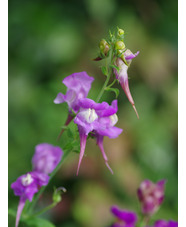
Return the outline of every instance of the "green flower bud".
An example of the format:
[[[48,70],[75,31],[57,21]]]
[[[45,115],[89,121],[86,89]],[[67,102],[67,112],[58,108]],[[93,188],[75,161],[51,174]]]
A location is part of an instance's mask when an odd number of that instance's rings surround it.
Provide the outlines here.
[[[53,198],[53,202],[57,204],[58,203],[62,200],[62,198],[61,194],[66,192],[66,189],[63,187],[58,187],[60,188],[55,189],[57,188],[54,188]]]
[[[123,29],[119,29],[118,27],[118,35],[120,36],[124,35],[124,30]]]
[[[101,51],[104,51],[105,48],[108,43],[107,43],[105,39],[102,39],[99,44],[99,47]]]
[[[62,200],[61,195],[60,193],[54,193],[53,196],[53,202],[58,203]]]
[[[105,39],[102,39],[100,42],[99,46],[101,53],[102,53],[106,56],[109,50],[109,45]]]
[[[117,41],[115,44],[115,49],[118,50],[123,50],[125,47],[125,45],[123,41]]]

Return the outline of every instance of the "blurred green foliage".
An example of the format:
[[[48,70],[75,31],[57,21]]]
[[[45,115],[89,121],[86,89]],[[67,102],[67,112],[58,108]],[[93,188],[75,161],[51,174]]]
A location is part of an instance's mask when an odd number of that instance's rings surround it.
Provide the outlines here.
[[[104,146],[109,158],[109,162],[114,172],[113,177],[105,166],[99,150],[92,138],[87,142],[86,153],[81,166],[79,176],[75,176],[78,160],[78,153],[72,152],[69,157],[53,180],[52,180],[38,205],[37,210],[50,203],[52,198],[53,186],[64,186],[68,191],[63,197],[63,201],[52,210],[46,213],[43,217],[51,221],[58,227],[74,227],[80,226],[99,227],[108,226],[114,220],[109,210],[112,204],[117,204],[122,208],[135,210],[139,212],[139,206],[136,195],[136,191],[141,181],[147,178],[156,181],[163,178],[167,179],[165,200],[162,206],[154,218],[177,219],[177,103],[177,1],[143,0],[101,0],[68,1],[56,0],[18,1],[9,0],[9,207],[17,209],[18,198],[13,195],[10,185],[19,176],[31,170],[31,160],[36,145],[45,142],[64,147],[68,142],[68,133],[64,133],[60,141],[56,141],[60,128],[64,124],[67,114],[67,104],[55,105],[53,101],[59,91],[65,93],[66,89],[61,83],[63,78],[75,72],[86,71],[91,76],[96,77],[88,97],[95,99],[105,79],[101,72],[101,62],[91,61],[97,56],[99,42],[102,38],[107,37],[109,29],[113,30],[117,26],[125,30],[125,44],[133,52],[140,51],[139,56],[132,62],[129,72],[131,92],[140,116],[138,121],[132,108],[120,86],[116,84],[116,88],[120,89],[118,100],[119,109],[118,114],[119,120],[117,126],[123,128],[124,132],[116,139],[111,140],[105,137]],[[110,103],[115,96],[114,92],[106,92],[102,98]],[[9,220],[9,226],[13,226],[12,216]],[[77,127],[72,124],[71,128],[76,131]]]

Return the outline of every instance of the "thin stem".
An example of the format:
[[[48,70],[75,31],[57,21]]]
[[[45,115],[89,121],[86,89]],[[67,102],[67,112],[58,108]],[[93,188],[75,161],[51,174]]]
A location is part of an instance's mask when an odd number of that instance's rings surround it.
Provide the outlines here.
[[[107,78],[108,79],[106,79],[104,84],[96,100],[96,102],[100,102],[99,101],[101,98],[105,90],[105,88],[106,88],[108,83],[110,79],[110,75],[108,73]]]
[[[56,206],[57,204],[58,203],[54,202],[51,204],[39,211],[30,216],[31,217],[35,217],[42,214]]]
[[[30,205],[29,207],[28,205],[28,212],[31,213],[37,202],[40,197],[46,188],[48,186],[46,185],[47,186],[43,186],[37,194]],[[66,151],[63,156],[63,157],[56,168],[55,169],[50,175],[50,176],[49,183],[53,177],[60,168],[62,164],[69,154],[69,153],[71,153]]]
[[[149,216],[143,216],[142,219],[140,226],[141,227],[147,226],[149,223],[151,217]]]
[[[113,86],[117,80],[115,78],[114,80],[111,84],[106,87],[107,88],[109,88]]]
[[[105,90],[105,88],[106,88],[108,83],[110,79],[110,75],[111,76],[109,72],[107,62],[107,57],[105,60],[105,65],[107,73],[107,77],[103,86],[100,92],[97,97],[96,102],[99,102]]]

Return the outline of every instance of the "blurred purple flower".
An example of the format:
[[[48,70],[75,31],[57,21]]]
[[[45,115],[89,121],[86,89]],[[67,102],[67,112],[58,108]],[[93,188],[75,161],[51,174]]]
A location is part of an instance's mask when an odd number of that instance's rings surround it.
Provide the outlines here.
[[[76,114],[78,112],[79,108],[79,100],[82,98],[86,98],[91,87],[91,83],[93,82],[94,78],[89,76],[88,75],[85,71],[83,72],[75,73],[66,77],[62,82],[67,87],[67,91],[65,95],[61,94],[63,93],[58,93],[57,97],[55,98],[54,103],[57,104],[65,102],[67,103],[69,107],[69,111],[71,112],[71,108]]]
[[[41,172],[46,174],[50,174],[56,167],[60,161],[62,157],[63,153],[60,147],[51,145],[51,144],[44,143],[36,146],[35,151],[35,153],[32,159],[33,169],[33,170]]]
[[[18,206],[16,220],[16,224],[15,226],[17,227],[19,223],[20,217],[26,201],[27,199],[31,202],[35,193],[38,192],[39,188],[43,186],[48,184],[49,178],[49,176],[43,173],[33,171],[19,177],[16,181],[11,184],[11,188],[15,191],[14,192],[15,195],[20,197],[20,200]]]
[[[144,180],[140,185],[140,186],[138,189],[137,194],[142,206],[142,213],[147,215],[151,215],[155,213],[158,209],[162,203],[164,199],[164,186],[166,181],[165,180],[161,180],[159,181],[155,184],[149,180]]]
[[[158,222],[157,220],[153,226],[154,227],[178,227],[178,222],[176,222],[172,220],[167,221],[163,220],[158,220]]]
[[[60,92],[57,96],[54,101],[55,104],[59,104],[65,102],[68,104],[69,109],[69,113],[66,121],[64,125],[66,126],[73,120],[74,116],[73,112],[77,113],[80,107],[79,106],[79,100],[82,98],[86,98],[91,87],[91,84],[94,80],[94,78],[89,76],[88,75],[84,70],[83,72],[75,73],[66,77],[62,82],[67,87],[67,91],[65,95]],[[64,131],[64,129],[62,129],[58,137],[58,141]]]
[[[103,147],[103,138],[104,136],[108,136],[110,138],[115,138],[121,134],[122,130],[122,129],[113,126],[117,123],[118,119],[116,113],[118,108],[117,107],[117,100],[114,100],[111,105],[110,107],[109,104],[105,102],[99,103],[97,103],[90,99],[86,98],[79,100],[80,111],[75,118],[74,121],[78,126],[78,128],[80,136],[80,154],[77,172],[77,176],[79,171],[79,170],[82,159],[84,154],[86,143],[87,137],[89,133],[97,139],[97,143],[102,153],[106,165],[113,174],[113,172],[108,164],[108,160]]]
[[[135,227],[135,225],[137,221],[137,216],[135,212],[124,210],[122,210],[116,206],[112,206],[111,209],[111,211],[116,218],[119,219],[110,227]]]
[[[129,87],[128,80],[128,76],[127,72],[128,68],[132,61],[132,59],[136,57],[139,53],[139,50],[138,52],[134,54],[128,49],[124,52],[123,57],[124,58],[122,61],[122,58],[117,58],[115,64],[118,68],[119,66],[119,72],[115,69],[113,69],[116,76],[116,79],[118,79],[122,88],[124,91],[129,101],[132,105],[134,110],[135,111],[138,118],[139,118],[139,116],[135,106],[134,101],[131,94]]]

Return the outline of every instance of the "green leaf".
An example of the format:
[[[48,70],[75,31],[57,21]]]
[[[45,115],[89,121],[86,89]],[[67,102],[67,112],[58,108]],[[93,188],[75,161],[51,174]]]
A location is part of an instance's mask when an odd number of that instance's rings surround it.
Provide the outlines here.
[[[69,128],[67,128],[67,135],[71,138],[75,137],[74,136],[72,130]]]
[[[119,74],[120,68],[118,66],[114,65],[110,65],[110,67],[116,69]]]
[[[107,68],[104,66],[102,66],[101,69],[102,73],[106,76],[107,76]]]
[[[115,93],[116,97],[116,100],[119,95],[119,89],[115,88],[107,88],[104,90],[109,91],[111,91]]]
[[[56,226],[49,221],[48,220],[36,217],[31,217],[24,220],[24,222],[30,227],[54,227]]]

